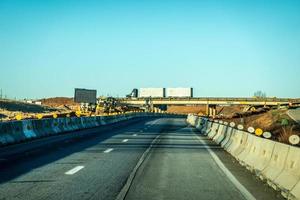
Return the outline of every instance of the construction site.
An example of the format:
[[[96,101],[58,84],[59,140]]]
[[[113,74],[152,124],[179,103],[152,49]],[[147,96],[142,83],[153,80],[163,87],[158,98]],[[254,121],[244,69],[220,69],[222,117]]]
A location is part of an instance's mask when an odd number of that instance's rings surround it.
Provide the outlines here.
[[[214,119],[221,120],[228,123],[233,122],[237,124],[242,124],[245,128],[254,127],[259,127],[265,131],[272,133],[272,139],[285,143],[289,143],[289,137],[292,135],[300,135],[300,126],[298,121],[292,118],[289,111],[298,109],[300,100],[296,99],[290,99],[290,102],[283,105],[255,105],[255,103],[244,105],[245,103],[239,105],[221,104],[215,107],[215,112],[209,112],[208,105],[198,105],[193,103],[186,105],[177,105],[176,103],[168,105],[152,105],[155,100],[163,98],[170,101],[175,100],[192,100],[198,98],[193,98],[193,88],[173,88],[169,89],[161,88],[141,88],[140,90],[134,89],[125,98],[105,97],[96,97],[96,90],[76,89],[74,97],[57,97],[32,100],[24,100],[20,101],[4,99],[0,99],[0,119],[2,122],[7,121],[64,117],[97,116],[101,116],[119,114],[129,112],[156,112],[178,114],[194,114],[198,116],[205,116]],[[138,102],[142,100],[142,104],[138,103],[134,104],[129,101]],[[253,101],[258,101],[258,98],[253,98]]]

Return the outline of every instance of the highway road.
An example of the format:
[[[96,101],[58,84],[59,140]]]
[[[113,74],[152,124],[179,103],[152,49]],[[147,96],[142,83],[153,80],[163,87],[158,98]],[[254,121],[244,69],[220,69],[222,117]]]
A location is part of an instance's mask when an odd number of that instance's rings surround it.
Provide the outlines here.
[[[298,109],[292,109],[288,110],[287,114],[295,121],[299,123],[300,123],[300,108],[296,108]]]
[[[66,137],[45,151],[32,151],[14,159],[0,157],[0,200],[21,199],[75,199],[103,199],[107,200],[114,199],[140,200],[149,199],[185,199],[189,200],[196,199],[262,199],[266,200],[283,199],[280,194],[263,183],[241,166],[227,153],[214,143],[198,133],[194,128],[187,125],[185,119],[163,118],[135,122],[114,127],[110,129],[91,129],[85,131],[94,132],[92,136],[74,140]],[[11,147],[3,149],[8,152]],[[23,144],[17,148],[22,149]],[[50,142],[45,139],[45,144]]]

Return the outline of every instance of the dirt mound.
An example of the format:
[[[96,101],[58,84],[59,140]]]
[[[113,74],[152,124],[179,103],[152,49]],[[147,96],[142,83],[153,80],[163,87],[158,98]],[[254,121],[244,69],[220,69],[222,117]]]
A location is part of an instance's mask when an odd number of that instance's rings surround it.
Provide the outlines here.
[[[272,110],[260,113],[253,114],[248,116],[242,116],[239,118],[226,119],[222,119],[223,121],[234,122],[237,124],[243,124],[246,130],[247,130],[248,127],[260,128],[264,131],[267,131],[272,133],[272,139],[278,141],[285,143],[289,143],[288,140],[289,136],[294,134],[296,135],[300,135],[300,125],[298,124],[293,120],[286,114],[286,110],[279,110],[275,109],[277,110]]]
[[[200,114],[204,115],[206,112],[206,106],[204,105],[198,105],[196,106],[168,106],[167,111],[167,112],[183,114],[187,114],[191,113],[196,114]]]
[[[0,100],[0,109],[5,110],[11,112],[24,112],[39,113],[50,112],[55,110],[52,108],[47,107],[39,105],[26,103],[18,101],[8,100]]]
[[[60,111],[60,109],[52,108],[45,106],[27,103],[21,102],[23,101],[7,100],[0,100],[0,119],[1,121],[14,120],[17,115],[21,115],[24,118],[31,118],[37,115],[37,114],[41,114],[46,115],[44,114],[49,114]]]
[[[42,102],[42,105],[45,105],[53,107],[57,107],[66,105],[69,106],[75,106],[80,104],[74,102],[73,98],[63,97],[55,97],[53,98],[48,98],[39,100]]]

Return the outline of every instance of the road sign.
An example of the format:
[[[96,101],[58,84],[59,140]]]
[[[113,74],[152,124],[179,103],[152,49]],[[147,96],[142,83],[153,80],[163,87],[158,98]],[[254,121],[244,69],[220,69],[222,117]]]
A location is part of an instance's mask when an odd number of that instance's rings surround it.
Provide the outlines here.
[[[84,89],[75,88],[75,90],[74,101],[78,103],[87,103],[96,104],[97,92],[96,90]]]

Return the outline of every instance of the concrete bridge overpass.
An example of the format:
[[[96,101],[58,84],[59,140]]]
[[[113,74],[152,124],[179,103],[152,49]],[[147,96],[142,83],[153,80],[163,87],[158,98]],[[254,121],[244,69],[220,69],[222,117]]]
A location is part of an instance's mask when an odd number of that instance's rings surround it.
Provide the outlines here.
[[[150,105],[154,106],[167,105],[207,105],[206,114],[207,114],[212,116],[216,114],[216,107],[220,105],[244,105],[250,107],[269,106],[273,107],[274,106],[283,106],[300,105],[300,98],[261,98],[229,98],[203,97],[198,98],[135,98],[137,99],[129,98],[120,98],[119,101],[121,104],[132,105]]]

